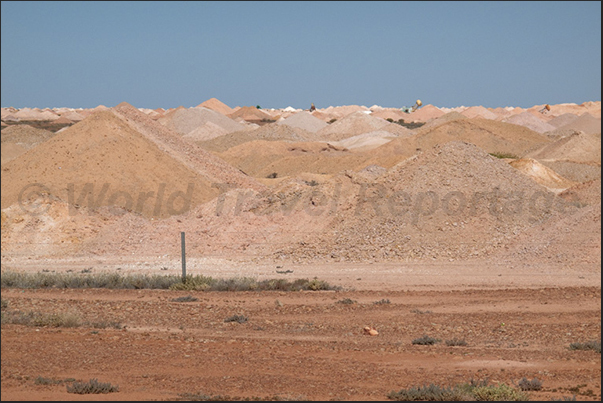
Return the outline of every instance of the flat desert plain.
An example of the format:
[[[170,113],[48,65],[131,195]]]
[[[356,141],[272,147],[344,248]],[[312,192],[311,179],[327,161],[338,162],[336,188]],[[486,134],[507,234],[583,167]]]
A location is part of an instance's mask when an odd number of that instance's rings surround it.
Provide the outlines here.
[[[309,110],[230,107],[213,98],[191,108],[143,109],[124,103],[109,108],[75,109],[2,108],[2,400],[388,400],[416,388],[432,385],[443,388],[475,382],[509,386],[531,400],[601,400],[601,267],[600,102],[497,109],[480,107],[438,108],[429,104],[408,115],[398,109],[350,105]],[[134,289],[49,286],[30,287],[7,279],[69,276],[73,279],[107,275],[181,276],[184,251],[187,275],[232,280],[233,285],[266,280],[289,282],[301,279],[327,282],[329,289],[293,291],[232,291],[153,289],[140,285]],[[73,391],[92,380],[115,386],[108,394],[79,394]]]

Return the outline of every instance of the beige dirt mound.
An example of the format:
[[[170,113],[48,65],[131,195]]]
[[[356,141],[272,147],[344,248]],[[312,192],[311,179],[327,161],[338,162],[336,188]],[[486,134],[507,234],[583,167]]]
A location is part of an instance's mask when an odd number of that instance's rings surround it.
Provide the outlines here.
[[[29,149],[22,145],[15,143],[2,143],[1,148],[1,163],[2,165],[16,158],[27,151]]]
[[[496,121],[476,118],[472,119],[465,118],[451,120],[433,127],[427,125],[415,130],[415,135],[408,137],[398,138],[374,150],[375,158],[394,155],[408,158],[420,152],[450,141],[465,141],[476,145],[489,153],[501,152],[514,154],[521,158],[527,152],[537,147],[552,142],[547,137],[532,131],[526,128]]]
[[[438,260],[463,259],[485,256],[501,248],[519,233],[549,219],[555,213],[539,203],[543,201],[569,209],[564,201],[504,162],[489,155],[474,145],[461,142],[449,142],[401,163],[374,179],[367,181],[365,176],[349,173],[333,180],[345,183],[354,190],[349,197],[340,196],[337,208],[325,216],[331,221],[324,232],[309,235],[297,241],[297,245],[279,250],[279,255],[301,260],[312,259],[353,261],[434,259]],[[334,191],[318,186],[317,192],[331,195]],[[278,202],[286,205],[296,199],[292,199]]]
[[[473,106],[468,108],[460,113],[468,118],[479,118],[495,120],[499,116],[493,112],[482,106]]]
[[[551,105],[551,109],[550,113],[554,116],[559,116],[566,113],[571,113],[579,116],[587,112],[596,118],[601,118],[601,101],[592,102],[588,101],[590,102],[585,102],[579,105],[572,103],[566,103]]]
[[[265,189],[265,187],[219,158],[199,147],[184,140],[178,135],[142,113],[128,103],[124,102],[111,109],[115,114],[130,125],[130,127],[139,132],[159,146],[164,152],[216,183],[227,183],[233,186],[258,191]]]
[[[54,120],[53,123],[57,125],[60,124],[68,125],[69,124],[73,124],[74,122],[66,117],[67,116],[60,116],[60,117]]]
[[[577,203],[581,205],[596,205],[601,202],[601,178],[600,178],[586,182],[577,184],[566,190],[559,195],[561,197],[572,203]]]
[[[210,121],[207,122],[188,133],[183,135],[183,139],[193,142],[205,141],[213,139],[224,135],[229,133],[229,131],[223,127]]]
[[[296,128],[299,128],[312,133],[315,133],[320,130],[327,126],[327,123],[320,119],[314,116],[308,111],[301,111],[303,112],[296,113],[276,123]]]
[[[207,108],[220,113],[225,116],[226,116],[234,112],[232,108],[215,98],[211,98],[211,99],[205,101],[197,106],[198,108],[201,107]]]
[[[73,122],[78,122],[84,119],[85,116],[75,111],[69,111],[65,113],[60,115],[62,117],[66,117],[64,118],[68,119]]]
[[[545,187],[554,192],[560,192],[576,184],[576,183],[561,176],[551,169],[531,158],[522,158],[509,162],[510,165]]]
[[[324,141],[336,141],[381,129],[382,128],[390,123],[383,119],[374,117],[361,111],[359,111],[348,115],[316,132],[317,140]]]
[[[352,153],[342,147],[320,142],[292,142],[256,140],[231,148],[224,152],[217,154],[218,156],[244,172],[254,177],[263,178],[273,174],[277,177],[290,176],[297,176],[304,173],[331,175],[346,169],[355,169],[367,160],[367,156]]]
[[[251,141],[259,140],[274,141],[290,141],[288,142],[311,141],[316,136],[312,133],[300,128],[293,127],[286,125],[279,125],[275,123],[270,123],[250,130],[240,131],[220,136],[210,140],[198,142],[197,144],[205,149],[214,152],[222,152],[239,145]]]
[[[586,182],[601,178],[601,165],[598,163],[582,163],[567,161],[539,160],[540,163],[550,168],[562,176],[574,182]]]
[[[409,114],[403,113],[402,119],[406,122],[426,122],[429,120],[441,117],[446,113],[433,105],[428,104],[413,112]]]
[[[545,145],[539,149],[528,154],[527,156],[539,160],[557,160],[579,162],[593,162],[601,164],[601,139],[600,135],[590,134],[586,134],[581,132],[577,132],[569,136],[564,137],[550,144]]]
[[[62,200],[90,207],[111,206],[120,206],[150,217],[154,215],[155,208],[162,185],[167,198],[180,190],[186,194],[189,184],[193,184],[191,206],[214,198],[218,190],[212,188],[209,180],[168,155],[141,134],[133,130],[110,111],[98,112],[3,166],[3,174],[2,209],[18,203],[21,190],[30,185],[38,183],[52,195]],[[185,206],[168,206],[165,201],[157,216],[168,216],[170,210],[176,211]],[[92,197],[98,200],[91,202],[84,197],[87,183],[91,187]],[[141,193],[154,192],[148,200],[140,197]],[[106,197],[100,198],[105,186]]]
[[[371,108],[372,111],[371,116],[381,118],[386,120],[391,119],[394,121],[399,121],[399,119],[407,119],[409,115],[397,108],[383,108],[375,109]]]
[[[56,134],[47,130],[35,128],[28,125],[12,125],[2,130],[1,135],[2,152],[1,161],[1,165],[16,158],[28,150],[53,137]]]
[[[516,125],[521,126],[528,128],[533,131],[539,133],[543,133],[552,131],[556,129],[555,127],[544,121],[538,117],[531,113],[526,111],[521,113],[502,120],[503,122]]]
[[[30,148],[38,144],[47,140],[56,134],[47,130],[37,128],[24,124],[19,125],[12,125],[2,130],[1,135],[1,142],[4,147],[4,143],[18,143],[27,148]]]
[[[255,107],[248,106],[242,107],[227,116],[232,119],[241,118],[246,121],[250,121],[253,122],[257,121],[270,120],[272,119],[271,115],[260,110]]]
[[[178,109],[166,116],[158,119],[157,121],[175,132],[183,135],[188,134],[210,122],[220,127],[228,132],[232,132],[244,130],[244,126],[225,116],[220,113],[204,107]]]
[[[364,106],[352,105],[346,105],[342,106],[330,106],[326,108],[320,109],[320,112],[327,115],[332,119],[334,118],[339,120],[348,115],[358,112],[366,112],[370,110],[370,109]]]
[[[362,134],[348,138],[335,142],[328,142],[331,144],[346,148],[347,149],[357,151],[367,151],[378,147],[387,143],[397,137],[397,136],[388,131],[382,130],[375,131]]]
[[[584,113],[584,114],[560,126],[556,129],[546,134],[551,136],[563,137],[574,132],[578,132],[580,131],[587,134],[601,134],[601,119],[593,117],[590,113]]]
[[[512,265],[516,262],[528,262],[533,266],[541,263],[556,264],[565,264],[568,273],[577,268],[592,264],[601,264],[601,203],[599,198],[599,203],[580,208],[577,212],[565,214],[558,214],[550,221],[534,227],[512,239],[505,250],[494,256],[500,263],[508,262]]]
[[[561,127],[572,122],[576,120],[579,116],[576,115],[571,113],[565,113],[563,114],[555,117],[546,123],[548,123],[557,128]]]
[[[445,123],[455,120],[459,120],[468,119],[468,118],[460,113],[455,111],[450,111],[452,112],[448,112],[441,116],[433,119],[428,120],[424,125],[419,128],[423,131],[434,128]]]
[[[215,198],[219,191],[212,183],[231,183],[235,186],[249,187],[260,190],[263,186],[213,155],[185,142],[176,134],[170,131],[130,105],[124,103],[110,110],[97,112],[81,122],[71,127],[3,166],[3,179],[7,179],[2,191],[2,209],[19,202],[21,191],[36,184],[34,188],[29,188],[27,195],[39,189],[61,200],[93,208],[103,206],[118,206],[145,216],[163,217],[174,214],[180,214],[191,207]]]
[[[312,116],[313,116],[327,123],[330,121],[334,118],[333,116],[325,113],[317,109],[316,111],[311,112]]]

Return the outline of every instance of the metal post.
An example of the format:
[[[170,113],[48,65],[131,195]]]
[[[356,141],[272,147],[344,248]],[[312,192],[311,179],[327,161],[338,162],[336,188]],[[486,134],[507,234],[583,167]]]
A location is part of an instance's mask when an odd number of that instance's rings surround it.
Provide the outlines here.
[[[185,232],[181,232],[181,246],[182,266],[182,283],[186,282],[186,268],[185,249]]]

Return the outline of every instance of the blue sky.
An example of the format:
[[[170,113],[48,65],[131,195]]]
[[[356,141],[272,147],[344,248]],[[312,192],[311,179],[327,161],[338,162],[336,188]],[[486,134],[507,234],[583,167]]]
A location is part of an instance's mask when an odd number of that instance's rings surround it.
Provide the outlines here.
[[[355,105],[394,107],[410,106],[418,99],[438,107],[475,106],[495,107],[516,106],[527,108],[539,104],[578,103],[601,100],[601,1],[580,2],[424,2],[118,2],[43,2],[1,1],[1,107],[94,107],[99,105],[114,106],[124,101],[141,108],[191,107],[214,97],[231,107],[259,105],[264,108],[299,108]]]

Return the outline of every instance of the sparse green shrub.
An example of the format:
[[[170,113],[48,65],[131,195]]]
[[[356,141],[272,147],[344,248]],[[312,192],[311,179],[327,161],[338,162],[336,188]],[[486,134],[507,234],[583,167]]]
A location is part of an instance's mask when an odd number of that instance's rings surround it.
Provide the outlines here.
[[[79,314],[73,312],[61,313],[53,313],[49,314],[37,312],[32,312],[10,311],[2,314],[2,324],[13,324],[29,326],[44,327],[81,327],[84,323],[79,315]]]
[[[493,385],[484,386],[473,389],[472,393],[476,400],[481,401],[529,401],[529,396],[523,392],[504,384],[500,384],[495,386]]]
[[[313,187],[318,185],[319,184],[316,180],[313,180],[309,181],[305,181],[305,183],[309,186]]]
[[[73,382],[72,385],[67,385],[67,393],[84,394],[102,394],[118,392],[120,387],[112,385],[109,383],[104,383],[100,382],[96,379],[92,379],[87,382]]]
[[[185,296],[172,299],[173,302],[194,302],[199,300],[199,299],[190,295]]]
[[[424,125],[426,123],[424,122],[405,122],[402,118],[397,121],[393,122],[395,123],[412,130],[420,127]]]
[[[413,340],[412,339],[412,344],[415,345],[432,345],[440,342],[442,340],[425,335],[421,337]]]
[[[7,270],[2,273],[1,282],[2,288],[24,288],[28,289],[45,288],[98,288],[121,289],[164,289],[190,291],[250,291],[273,290],[293,291],[306,290],[318,291],[323,290],[341,290],[340,286],[332,286],[325,282],[316,278],[312,280],[300,279],[290,281],[282,279],[258,281],[252,278],[242,277],[227,279],[215,279],[211,277],[200,275],[187,275],[183,281],[182,276],[174,275],[149,275],[141,274],[123,275],[116,273],[83,274],[77,273],[31,273],[13,272]]]
[[[467,395],[458,389],[449,387],[443,388],[433,384],[431,384],[426,386],[412,387],[408,389],[403,389],[397,392],[390,392],[387,397],[391,400],[404,401],[460,401],[471,400],[469,395]]]
[[[16,311],[8,311],[2,313],[2,324],[13,324],[29,326],[44,327],[82,327],[87,326],[99,329],[111,328],[118,329],[124,328],[119,322],[103,321],[91,322],[84,321],[81,317],[79,313],[73,311],[64,313],[44,313],[33,311],[26,312]]]
[[[246,316],[242,315],[234,315],[230,317],[225,319],[224,322],[228,323],[229,322],[236,322],[242,324],[242,323],[246,323],[248,320],[248,318]]]
[[[525,377],[523,377],[518,383],[518,387],[523,391],[537,391],[542,389],[542,382],[536,378],[529,380]]]
[[[569,347],[572,350],[592,350],[601,353],[601,342],[599,341],[587,341],[589,342],[581,343],[579,342],[571,343]]]
[[[373,303],[377,305],[389,304],[391,303],[389,299],[382,299]]]
[[[211,290],[216,291],[253,291],[257,290],[258,286],[257,280],[247,277],[234,277],[236,278],[224,279],[220,279],[216,280],[214,284],[212,284]]]
[[[446,340],[445,343],[448,346],[466,346],[468,345],[466,341],[464,339],[460,339],[454,338],[450,340]]]
[[[313,280],[307,281],[307,288],[310,290],[316,291],[323,290],[337,290],[341,288],[339,287],[330,286],[327,282],[314,278]]]
[[[184,281],[177,282],[173,284],[168,289],[172,290],[201,291],[209,289],[215,282],[213,278],[200,275],[195,276],[187,275]]]
[[[275,172],[272,173],[266,176],[266,178],[277,178],[277,175],[279,175]]]
[[[423,311],[418,309],[415,309],[411,310],[411,313],[420,314],[429,314],[433,312],[429,310],[427,310]]]
[[[63,381],[61,380],[56,380],[51,378],[47,378],[39,376],[35,379],[34,383],[37,385],[54,385],[63,383]]]
[[[516,155],[511,153],[503,152],[494,152],[492,153],[488,153],[492,156],[501,159],[517,159],[520,158]]]
[[[34,321],[34,325],[37,326],[62,327],[70,328],[82,326],[83,322],[80,315],[74,312],[68,312],[66,313],[58,313],[46,314],[38,316]]]
[[[337,301],[337,303],[342,304],[355,304],[356,302],[356,301],[349,298],[344,298],[344,299]]]
[[[8,301],[3,299],[1,299],[1,309],[9,308],[8,307]]]

